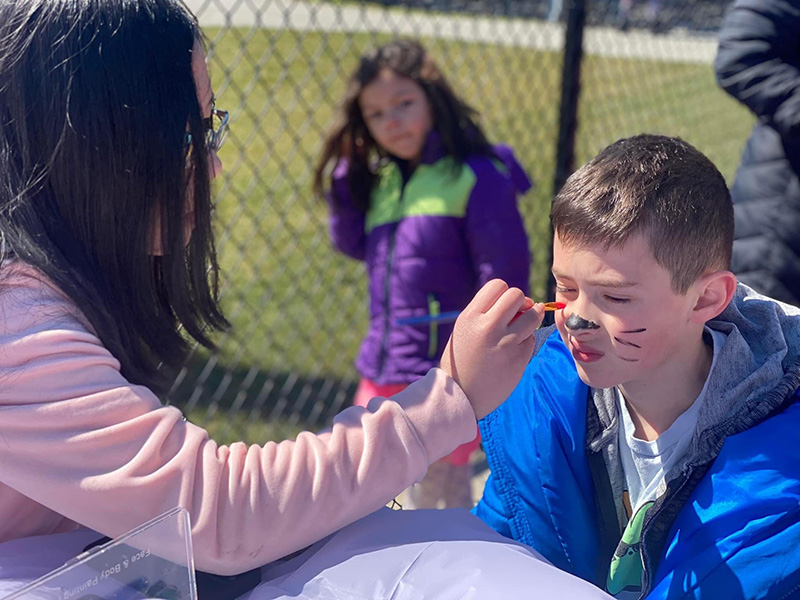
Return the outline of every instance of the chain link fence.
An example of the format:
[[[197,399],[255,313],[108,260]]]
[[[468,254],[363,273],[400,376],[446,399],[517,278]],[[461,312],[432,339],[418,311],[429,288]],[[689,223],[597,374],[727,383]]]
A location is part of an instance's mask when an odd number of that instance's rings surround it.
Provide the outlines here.
[[[367,293],[364,266],[335,252],[327,238],[327,207],[310,191],[313,166],[349,75],[363,51],[397,36],[420,38],[460,95],[478,110],[490,141],[510,144],[538,185],[520,200],[534,258],[531,287],[535,298],[546,295],[549,265],[549,204],[560,177],[617,138],[646,131],[681,136],[709,155],[731,181],[753,117],[716,87],[712,67],[718,30],[726,4],[723,0],[448,0],[385,0],[381,2],[260,0],[184,0],[198,17],[208,37],[208,61],[219,107],[231,111],[231,133],[221,153],[225,174],[216,181],[218,246],[222,275],[222,302],[233,328],[218,338],[219,352],[196,349],[176,377],[168,398],[221,441],[282,439],[303,428],[318,429],[349,403],[358,379],[352,364],[367,323]]]

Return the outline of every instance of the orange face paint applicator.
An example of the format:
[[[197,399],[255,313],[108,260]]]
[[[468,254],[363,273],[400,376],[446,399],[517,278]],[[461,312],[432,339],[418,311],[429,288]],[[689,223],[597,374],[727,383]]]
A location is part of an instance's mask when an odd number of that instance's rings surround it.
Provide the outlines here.
[[[451,311],[433,315],[425,315],[414,317],[403,318],[395,321],[396,325],[424,325],[436,323],[450,323],[455,321],[459,315],[461,311]],[[544,304],[544,311],[552,311],[561,310],[567,306],[562,302],[548,302]],[[521,311],[518,315],[526,311]]]

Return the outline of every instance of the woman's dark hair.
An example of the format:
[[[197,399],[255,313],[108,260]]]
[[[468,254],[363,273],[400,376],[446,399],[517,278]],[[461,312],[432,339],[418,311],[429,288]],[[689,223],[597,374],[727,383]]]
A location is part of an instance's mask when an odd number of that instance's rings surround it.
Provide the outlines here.
[[[110,352],[120,361],[123,375],[131,382],[162,389],[164,381],[158,365],[179,365],[190,345],[180,329],[204,345],[212,346],[205,329],[228,325],[217,304],[217,267],[211,225],[210,185],[204,124],[192,70],[192,52],[203,43],[197,21],[179,0],[0,0],[0,261],[12,257],[38,268],[78,305]],[[157,217],[160,221],[162,257],[151,257]],[[196,226],[187,245],[185,223],[192,200]],[[191,149],[186,146],[187,132],[191,133]]]
[[[398,75],[412,80],[422,88],[431,106],[433,126],[439,132],[446,153],[455,158],[459,166],[469,157],[476,155],[492,155],[492,149],[477,121],[477,112],[458,98],[432,59],[418,42],[411,40],[395,40],[363,56],[358,67],[350,78],[338,122],[327,137],[315,171],[314,190],[319,196],[324,194],[326,174],[341,158],[348,162],[347,181],[357,207],[366,212],[369,205],[370,194],[376,179],[379,160],[387,156],[371,135],[360,110],[359,97],[363,88],[375,80],[383,70],[388,69]]]

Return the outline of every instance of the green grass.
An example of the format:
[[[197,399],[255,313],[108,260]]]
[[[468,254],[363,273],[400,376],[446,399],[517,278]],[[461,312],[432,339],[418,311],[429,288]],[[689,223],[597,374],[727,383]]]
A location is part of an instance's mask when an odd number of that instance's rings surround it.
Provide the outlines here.
[[[291,372],[318,379],[352,383],[355,375],[352,363],[366,325],[366,290],[363,266],[332,251],[327,237],[325,205],[311,193],[311,172],[322,141],[344,89],[345,80],[363,50],[385,40],[386,36],[236,29],[210,30],[210,69],[220,107],[232,111],[232,135],[221,153],[226,173],[219,186],[219,253],[223,276],[223,304],[234,326],[221,340],[220,363],[230,367],[229,394],[211,386],[223,400],[246,384],[243,406],[263,391],[247,381],[253,366],[265,373]],[[578,166],[614,139],[645,131],[679,135],[706,152],[730,181],[753,118],[716,87],[710,66],[638,60],[589,57],[584,61],[576,160]],[[454,41],[424,40],[455,88],[479,111],[490,139],[511,144],[537,183],[537,189],[522,199],[521,207],[529,234],[534,261],[531,285],[534,298],[544,298],[548,265],[548,208],[552,196],[562,56],[558,53]]]

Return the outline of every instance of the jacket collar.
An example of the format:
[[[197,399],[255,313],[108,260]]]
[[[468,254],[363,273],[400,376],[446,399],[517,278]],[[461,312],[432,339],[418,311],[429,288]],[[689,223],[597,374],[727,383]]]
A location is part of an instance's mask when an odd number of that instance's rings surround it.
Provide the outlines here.
[[[432,129],[429,133],[423,145],[420,157],[419,164],[424,164],[428,165],[436,163],[447,155],[441,135],[436,129]],[[404,173],[408,168],[409,161],[401,159],[391,154],[390,158]]]
[[[423,147],[420,159],[420,164],[432,164],[440,160],[447,154],[443,142],[441,135],[436,129],[432,129],[429,133]]]

